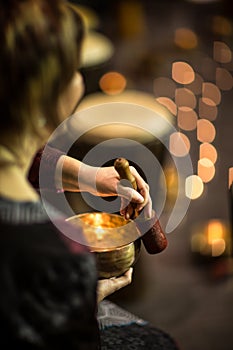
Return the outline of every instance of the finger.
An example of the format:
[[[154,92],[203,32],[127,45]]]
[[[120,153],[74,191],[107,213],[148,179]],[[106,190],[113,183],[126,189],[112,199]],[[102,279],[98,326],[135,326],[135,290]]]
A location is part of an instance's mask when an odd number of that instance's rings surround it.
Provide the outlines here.
[[[129,202],[128,204],[128,201],[123,198],[121,198],[121,203],[120,214],[126,218],[128,221],[131,218],[134,213],[135,209]]]
[[[133,202],[138,203],[142,203],[144,202],[144,198],[142,194],[141,194],[137,191],[132,188],[131,187],[122,185],[122,181],[120,181],[120,183],[118,185],[117,191],[120,196],[123,197],[128,200],[128,203],[132,201]]]
[[[131,267],[125,274],[119,277],[115,278],[109,279],[109,283],[112,285],[110,287],[112,291],[112,293],[126,286],[132,282],[132,274],[133,270]]]
[[[107,279],[101,280],[98,281],[97,296],[98,302],[99,302],[109,295],[113,293],[123,287],[131,283],[132,279],[132,274],[133,270],[131,267],[124,275],[120,277]]]

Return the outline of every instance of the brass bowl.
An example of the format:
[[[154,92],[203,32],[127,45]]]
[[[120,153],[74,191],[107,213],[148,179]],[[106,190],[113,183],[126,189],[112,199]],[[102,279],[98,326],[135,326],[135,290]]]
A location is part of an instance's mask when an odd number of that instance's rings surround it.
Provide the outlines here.
[[[91,251],[95,254],[99,278],[107,278],[116,277],[122,275],[131,267],[135,264],[139,257],[141,245],[140,233],[132,220],[126,220],[122,216],[115,214],[93,212],[91,213],[87,213],[76,215],[68,219],[67,220],[75,225],[82,225],[83,231]]]

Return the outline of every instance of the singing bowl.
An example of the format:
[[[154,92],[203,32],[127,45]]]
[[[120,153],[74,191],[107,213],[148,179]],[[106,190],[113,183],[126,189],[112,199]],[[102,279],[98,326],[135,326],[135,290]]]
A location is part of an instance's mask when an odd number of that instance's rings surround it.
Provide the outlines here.
[[[91,251],[95,256],[99,278],[108,278],[117,277],[125,273],[130,267],[134,266],[139,257],[141,245],[140,234],[137,230],[136,226],[132,220],[126,220],[121,215],[95,212],[93,213],[87,213],[76,215],[66,220],[77,225],[81,220],[84,235]],[[121,244],[125,241],[125,237],[132,237],[131,230],[135,230],[134,237],[139,237],[129,243]]]

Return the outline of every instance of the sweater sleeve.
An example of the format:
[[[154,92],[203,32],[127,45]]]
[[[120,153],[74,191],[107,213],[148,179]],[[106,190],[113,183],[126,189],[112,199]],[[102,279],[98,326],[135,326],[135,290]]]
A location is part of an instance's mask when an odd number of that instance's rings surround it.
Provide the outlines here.
[[[40,188],[39,175],[40,171],[42,171],[47,174],[46,175],[46,185],[43,181],[43,186],[47,187],[42,189],[44,189],[55,191],[56,191],[55,182],[55,175],[56,165],[60,157],[66,153],[54,148],[47,145],[46,148],[41,149],[35,156],[29,172],[28,179],[35,189],[39,190]],[[41,160],[43,154],[43,163],[41,163]],[[42,169],[40,169],[40,166],[42,166]]]

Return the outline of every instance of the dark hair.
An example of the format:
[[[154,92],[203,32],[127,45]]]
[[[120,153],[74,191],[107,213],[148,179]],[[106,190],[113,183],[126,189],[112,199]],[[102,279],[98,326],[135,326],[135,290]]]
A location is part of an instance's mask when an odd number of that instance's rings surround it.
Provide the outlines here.
[[[55,128],[58,124],[57,106],[59,97],[67,86],[79,64],[81,45],[84,33],[84,29],[82,20],[78,13],[66,1],[60,0],[0,0],[0,105],[1,109],[0,118],[0,137],[4,135],[20,135],[28,128],[38,135],[38,113],[46,119],[48,127]]]

